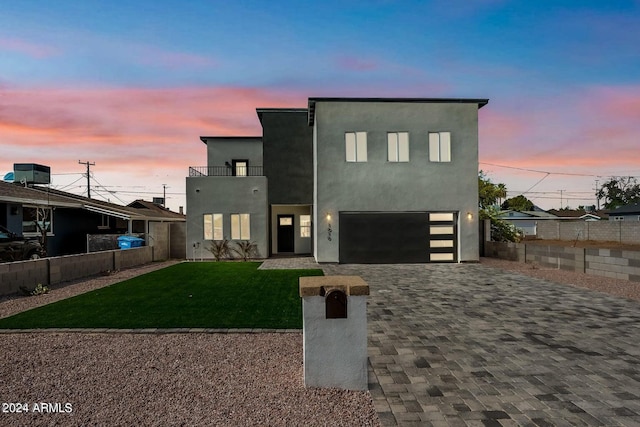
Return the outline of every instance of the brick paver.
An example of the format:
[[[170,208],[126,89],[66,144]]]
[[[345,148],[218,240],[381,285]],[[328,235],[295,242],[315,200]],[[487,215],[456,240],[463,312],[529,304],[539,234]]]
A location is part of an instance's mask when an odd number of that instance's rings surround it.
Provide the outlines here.
[[[583,289],[566,286],[476,264],[415,264],[411,265],[322,265],[326,274],[353,274],[362,276],[371,287],[368,309],[370,391],[383,425],[464,426],[640,426],[640,305],[636,302]]]

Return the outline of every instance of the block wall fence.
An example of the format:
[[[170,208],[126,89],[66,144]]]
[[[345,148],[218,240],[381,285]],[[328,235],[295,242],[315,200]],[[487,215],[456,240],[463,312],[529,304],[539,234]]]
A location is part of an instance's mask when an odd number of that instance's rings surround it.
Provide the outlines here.
[[[581,241],[586,240],[615,242],[629,244],[640,244],[640,221],[609,221],[605,220],[597,221],[568,221],[546,220],[537,222],[537,232],[536,237],[540,239],[555,240]]]
[[[153,262],[167,260],[165,250],[158,257],[153,247],[149,246],[124,250],[115,250],[32,260],[7,263],[0,264],[0,297],[20,292],[20,286],[29,289],[33,289],[39,284],[46,286],[56,285],[61,283],[98,275],[108,271],[121,270]]]
[[[618,249],[578,248],[535,244],[494,242],[486,241],[484,245],[484,256],[539,265],[546,267],[578,272],[590,275],[640,282],[640,251],[633,251]]]

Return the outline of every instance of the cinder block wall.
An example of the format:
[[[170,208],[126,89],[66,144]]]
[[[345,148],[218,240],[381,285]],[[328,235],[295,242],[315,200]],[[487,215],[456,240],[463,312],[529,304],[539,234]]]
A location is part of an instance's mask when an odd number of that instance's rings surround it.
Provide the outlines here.
[[[640,244],[640,221],[627,222],[621,221],[539,221],[537,225],[537,237],[541,239],[552,240],[583,240],[617,242],[631,244]]]
[[[148,245],[154,247],[154,261],[163,261],[169,259],[169,250],[170,238],[169,231],[170,223],[150,222],[149,225],[149,240]]]
[[[549,268],[554,268],[584,273],[597,276],[640,282],[640,251],[615,250],[611,249],[590,249],[519,243],[485,242],[485,252],[484,256],[534,264]]]
[[[19,292],[21,286],[30,289],[34,289],[38,284],[49,285],[49,265],[47,259],[32,260],[0,264],[0,296],[10,295]]]
[[[145,246],[146,247],[92,253],[49,258],[0,264],[0,296],[10,295],[20,291],[21,286],[32,290],[39,284],[47,286],[98,275],[104,272],[134,267],[153,262],[153,247]]]

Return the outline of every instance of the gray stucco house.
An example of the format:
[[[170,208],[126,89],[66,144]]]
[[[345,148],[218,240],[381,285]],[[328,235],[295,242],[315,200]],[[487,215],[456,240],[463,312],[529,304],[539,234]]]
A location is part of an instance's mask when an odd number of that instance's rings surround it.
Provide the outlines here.
[[[187,199],[187,257],[192,258],[213,258],[207,248],[214,239],[250,240],[256,243],[261,257],[283,254],[312,254],[318,262],[365,263],[448,262],[478,261],[479,257],[477,172],[478,168],[478,109],[487,104],[486,99],[396,98],[309,98],[307,108],[258,108],[257,113],[263,129],[262,136],[235,137],[205,136],[200,138],[207,146],[207,167],[191,167],[186,181]]]

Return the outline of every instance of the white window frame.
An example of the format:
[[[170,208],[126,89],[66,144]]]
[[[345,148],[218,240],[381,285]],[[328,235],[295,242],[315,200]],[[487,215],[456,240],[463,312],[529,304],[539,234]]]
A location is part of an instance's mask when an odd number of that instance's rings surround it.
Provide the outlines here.
[[[311,215],[300,215],[300,237],[303,238],[310,238],[311,236]]]
[[[203,240],[223,240],[223,214],[203,214]]]
[[[409,162],[409,132],[387,132],[388,148],[388,162]]]
[[[23,205],[23,209],[22,234],[26,237],[34,237],[41,236],[41,233],[37,225],[34,221],[25,221],[24,218],[25,217],[24,210],[27,209],[35,209],[36,213],[36,221],[43,224],[47,224],[47,236],[54,236],[54,224],[53,209],[50,207],[40,207],[27,205]],[[29,229],[32,223],[34,228],[35,226],[35,231],[25,231],[25,223],[28,222]],[[47,211],[44,222],[42,219],[41,210]],[[47,222],[47,218],[48,220],[48,225]]]
[[[428,136],[429,140],[429,160],[432,162],[451,162],[451,132],[429,132]]]
[[[346,161],[349,162],[367,162],[367,132],[357,131],[359,132],[345,132],[345,139]]]
[[[231,214],[231,240],[250,240],[250,214],[246,213],[241,213],[239,214]]]

